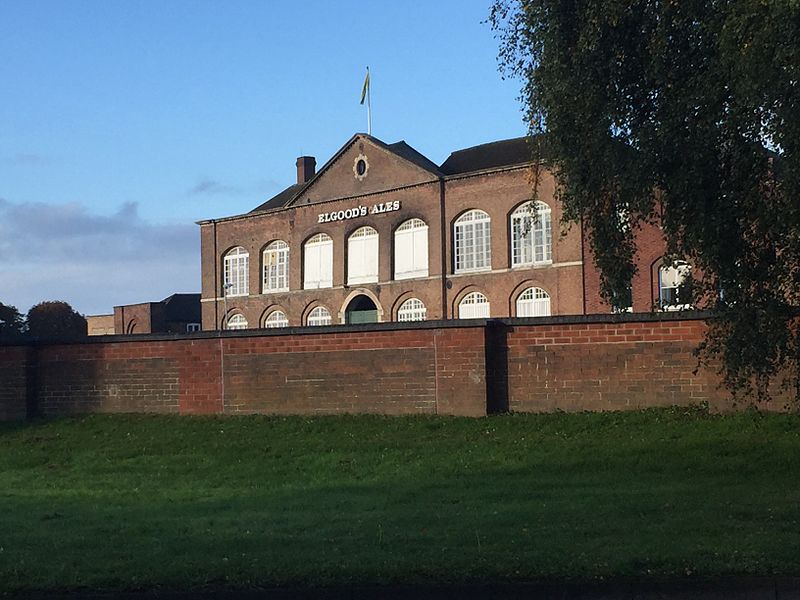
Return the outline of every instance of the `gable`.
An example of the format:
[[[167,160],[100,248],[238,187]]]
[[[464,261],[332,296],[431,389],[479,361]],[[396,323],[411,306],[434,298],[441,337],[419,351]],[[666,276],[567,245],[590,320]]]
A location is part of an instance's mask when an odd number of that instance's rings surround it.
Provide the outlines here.
[[[334,199],[363,195],[437,180],[439,176],[437,166],[403,142],[387,145],[372,137],[362,134],[357,134],[322,168],[290,205],[318,203]]]

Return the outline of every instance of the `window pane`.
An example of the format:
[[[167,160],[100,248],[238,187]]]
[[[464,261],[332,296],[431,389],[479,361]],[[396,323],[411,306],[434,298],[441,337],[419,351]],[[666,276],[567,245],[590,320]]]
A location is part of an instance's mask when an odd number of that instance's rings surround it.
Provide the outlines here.
[[[307,326],[319,326],[330,325],[332,320],[330,313],[326,307],[315,307],[309,315],[307,322]]]
[[[420,321],[426,319],[426,307],[418,298],[412,298],[405,301],[400,307],[398,311],[398,321]]]
[[[228,252],[224,259],[224,277],[225,295],[230,296],[234,296],[249,295],[249,290],[248,274],[249,270],[249,256],[246,250],[241,247],[237,247]]]
[[[551,312],[550,307],[550,296],[543,289],[536,287],[526,289],[518,298],[516,305],[518,317],[529,317],[550,316]]]
[[[278,291],[288,290],[288,261],[289,249],[287,244],[282,241],[277,241],[270,244],[265,250],[263,254],[263,292]]]
[[[488,215],[482,211],[474,210],[463,215],[456,221],[454,229],[454,240],[455,268],[456,272],[465,271],[491,269],[491,223]]]
[[[459,318],[463,319],[476,318],[488,318],[490,313],[490,308],[488,300],[481,292],[473,292],[465,296],[459,304]]]
[[[528,202],[516,209],[511,217],[512,247],[512,266],[546,263],[552,262],[551,210],[544,202]],[[536,211],[535,219],[533,211]]]
[[[277,310],[269,314],[265,322],[265,328],[275,328],[288,327],[288,319],[286,315],[283,311]]]

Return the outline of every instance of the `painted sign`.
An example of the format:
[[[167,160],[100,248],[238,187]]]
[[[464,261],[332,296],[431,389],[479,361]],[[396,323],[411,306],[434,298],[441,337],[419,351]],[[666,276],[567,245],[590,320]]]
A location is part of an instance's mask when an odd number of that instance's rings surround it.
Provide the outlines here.
[[[318,215],[318,223],[325,223],[352,219],[366,216],[370,214],[374,215],[397,211],[401,209],[401,202],[398,200],[388,202],[375,204],[370,207],[361,205],[350,209],[335,211],[324,213]]]

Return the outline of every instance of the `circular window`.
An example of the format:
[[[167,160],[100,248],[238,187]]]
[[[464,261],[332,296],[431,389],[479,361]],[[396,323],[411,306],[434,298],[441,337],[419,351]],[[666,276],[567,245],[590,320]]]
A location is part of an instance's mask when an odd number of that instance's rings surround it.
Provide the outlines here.
[[[354,162],[353,168],[354,176],[361,182],[367,175],[369,168],[369,164],[366,156],[360,153],[356,158]]]

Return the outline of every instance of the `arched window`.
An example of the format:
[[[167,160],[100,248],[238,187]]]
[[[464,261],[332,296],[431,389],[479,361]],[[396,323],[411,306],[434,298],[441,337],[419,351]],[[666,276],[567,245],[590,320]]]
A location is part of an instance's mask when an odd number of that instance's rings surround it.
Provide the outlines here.
[[[482,318],[488,318],[490,315],[490,304],[485,295],[479,292],[471,292],[464,297],[459,304],[459,319]]]
[[[454,228],[454,246],[455,272],[463,272],[487,270],[491,270],[491,224],[489,214],[479,210],[471,210],[464,214],[455,221]]]
[[[227,319],[226,329],[231,330],[242,330],[248,328],[248,323],[246,319],[243,315],[239,314],[233,314]]]
[[[691,266],[687,263],[683,261],[677,261],[669,265],[665,265],[659,268],[659,304],[663,310],[671,311],[687,309],[691,308]]]
[[[275,310],[270,313],[266,318],[264,322],[264,327],[269,328],[274,328],[289,327],[288,319],[286,315],[283,311],[279,310]]]
[[[377,230],[367,226],[358,229],[349,236],[348,241],[348,273],[347,280],[349,284],[373,283],[378,281],[378,248],[379,238]]]
[[[550,297],[548,293],[539,287],[531,287],[523,291],[518,297],[516,303],[516,316],[521,317],[531,317],[550,316],[551,312],[550,305]]]
[[[427,311],[425,305],[418,298],[410,298],[402,303],[398,310],[397,317],[397,321],[420,321],[425,320]]]
[[[312,289],[332,287],[333,283],[332,270],[333,272],[333,241],[327,234],[321,233],[316,235],[307,241],[304,247],[304,289]]]
[[[395,232],[394,245],[395,279],[405,279],[428,276],[429,272],[428,259],[428,227],[424,221],[415,218],[407,221],[400,225]]]
[[[512,266],[547,264],[552,263],[552,239],[551,210],[549,206],[542,202],[527,202],[516,209],[512,214],[510,220],[511,234]]]
[[[327,308],[319,305],[310,312],[307,318],[307,326],[318,326],[331,325],[332,322],[331,315]]]
[[[263,284],[262,293],[281,291],[289,290],[288,277],[289,246],[282,240],[276,240],[269,244],[263,252]]]
[[[242,247],[235,247],[228,252],[224,258],[224,287],[226,296],[243,296],[249,294],[249,253]]]

